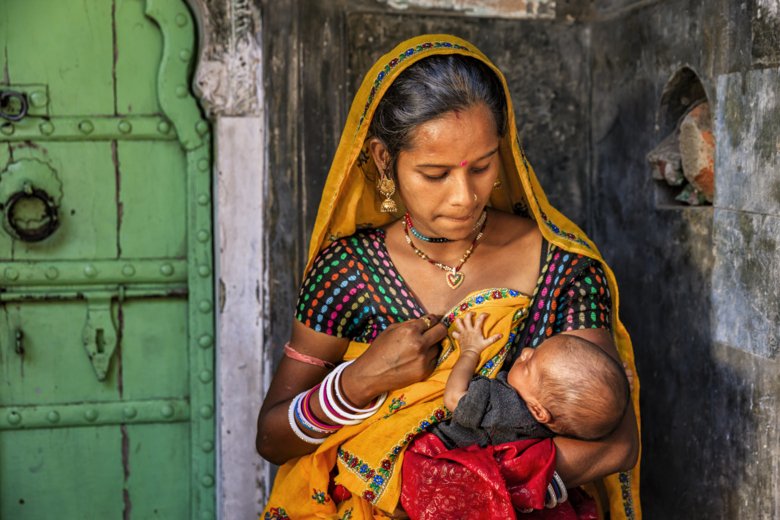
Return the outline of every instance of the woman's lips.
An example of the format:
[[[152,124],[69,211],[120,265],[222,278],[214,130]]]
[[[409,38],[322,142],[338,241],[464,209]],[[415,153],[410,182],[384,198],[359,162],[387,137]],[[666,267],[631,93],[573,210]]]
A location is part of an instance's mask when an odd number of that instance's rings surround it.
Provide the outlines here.
[[[468,214],[470,215],[462,216],[447,216],[444,218],[458,222],[463,223],[473,220],[473,214]]]

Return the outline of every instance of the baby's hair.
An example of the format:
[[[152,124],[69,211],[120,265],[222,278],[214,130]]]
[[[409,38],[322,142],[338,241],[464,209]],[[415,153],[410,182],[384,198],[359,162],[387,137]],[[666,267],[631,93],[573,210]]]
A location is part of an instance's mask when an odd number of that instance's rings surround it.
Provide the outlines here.
[[[546,341],[553,341],[554,355],[551,363],[546,363],[541,370],[541,391],[540,400],[551,414],[553,430],[562,435],[587,440],[597,440],[610,434],[618,427],[629,403],[630,395],[629,384],[623,368],[617,361],[595,344],[573,335],[560,334]]]

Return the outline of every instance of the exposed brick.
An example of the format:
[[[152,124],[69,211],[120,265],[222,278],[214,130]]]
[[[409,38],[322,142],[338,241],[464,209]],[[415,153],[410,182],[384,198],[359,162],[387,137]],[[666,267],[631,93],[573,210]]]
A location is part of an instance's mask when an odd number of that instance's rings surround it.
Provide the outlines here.
[[[665,182],[672,186],[681,186],[685,180],[682,169],[681,156],[679,146],[678,134],[676,130],[669,135],[647,155],[647,159],[651,166],[653,179]]]
[[[713,202],[714,190],[715,143],[709,103],[704,102],[693,107],[683,118],[680,124],[679,135],[680,152],[681,156],[683,173],[685,177],[695,189],[702,193],[708,202]]]

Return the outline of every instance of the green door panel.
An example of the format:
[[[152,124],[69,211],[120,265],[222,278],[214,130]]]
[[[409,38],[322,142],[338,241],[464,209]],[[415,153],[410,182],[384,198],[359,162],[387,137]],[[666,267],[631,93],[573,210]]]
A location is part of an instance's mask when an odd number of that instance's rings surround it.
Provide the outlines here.
[[[82,342],[82,333],[86,319],[86,305],[83,301],[73,300],[62,302],[8,302],[0,308],[0,357],[2,372],[0,403],[3,407],[15,404],[38,405],[56,402],[105,401],[115,400],[118,396],[117,390],[116,363],[112,364],[108,377],[103,381],[98,381]],[[22,336],[17,340],[17,333]]]
[[[128,458],[127,498],[131,509],[131,518],[146,519],[186,519],[190,514],[191,491],[189,477],[190,445],[180,440],[189,436],[190,430],[185,422],[166,425],[152,424],[126,426],[126,438]],[[158,461],[155,465],[144,461]]]
[[[187,167],[185,154],[177,153],[180,143],[173,141],[152,142],[122,142],[118,148],[118,158],[122,173],[122,181],[118,197],[122,208],[120,243],[121,256],[126,258],[159,257],[185,258],[187,240],[186,200],[178,195],[186,192],[186,177]]]
[[[110,142],[92,142],[70,143],[55,142],[35,147],[12,146],[14,160],[0,166],[0,171],[9,172],[18,167],[21,176],[35,161],[49,165],[62,186],[62,195],[60,203],[60,228],[44,243],[30,243],[13,239],[8,233],[0,233],[0,259],[35,260],[51,258],[65,259],[88,258],[115,258],[117,250],[117,222],[116,199],[117,180],[115,176]],[[0,186],[6,181],[6,172],[0,176]]]
[[[0,38],[6,55],[4,67],[13,84],[48,84],[51,113],[57,115],[114,114],[114,103],[112,69],[113,65],[112,28],[112,2],[104,0],[62,1],[37,0],[3,0],[0,21]],[[33,36],[30,23],[33,19],[39,28]]]
[[[115,71],[116,75],[116,110],[118,114],[154,114],[162,112],[157,95],[158,72],[163,48],[163,39],[159,29],[152,23],[138,23],[145,18],[144,11],[145,3],[139,0],[116,2],[115,23],[116,43],[119,50],[116,57]],[[191,55],[186,55],[186,62],[190,63]]]
[[[123,503],[112,498],[123,494],[122,465],[115,455],[122,447],[121,433],[118,428],[84,427],[77,430],[67,429],[0,431],[0,471],[4,480],[0,488],[0,502],[4,519],[44,519],[55,518],[82,519],[121,518]],[[105,464],[105,460],[114,460],[115,464]]]
[[[0,519],[213,519],[215,508],[214,349],[210,129],[189,89],[196,47],[194,21],[184,0],[0,0],[0,90],[17,92],[29,102],[29,110],[18,122],[0,118],[0,437]]]
[[[189,351],[186,344],[180,340],[187,334],[187,313],[186,300],[166,299],[132,300],[123,305],[122,362],[123,382],[123,394],[125,398],[135,400],[163,398],[167,396],[186,397],[189,392]],[[170,367],[183,367],[183,370],[172,371]]]

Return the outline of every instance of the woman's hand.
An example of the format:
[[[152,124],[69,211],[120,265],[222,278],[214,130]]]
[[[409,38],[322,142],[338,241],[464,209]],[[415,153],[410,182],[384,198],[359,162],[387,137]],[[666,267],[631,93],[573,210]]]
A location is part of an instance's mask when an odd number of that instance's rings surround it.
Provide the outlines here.
[[[376,338],[366,352],[356,359],[354,363],[343,371],[341,383],[345,395],[354,406],[363,407],[378,395],[424,380],[434,371],[440,352],[439,343],[446,337],[447,329],[440,321],[440,316],[429,314],[421,318],[391,325]]]
[[[393,325],[380,334],[368,350],[346,369],[341,376],[341,390],[353,406],[363,407],[381,393],[408,385],[423,380],[433,371],[439,352],[439,343],[446,335],[446,328],[439,321],[437,316],[428,315],[423,318]],[[288,423],[288,411],[291,401],[298,393],[310,389],[323,380],[329,370],[283,357],[270,385],[258,417],[257,450],[260,455],[276,464],[281,464],[295,457],[314,451],[316,445],[304,443],[294,435]],[[316,332],[297,321],[293,323],[292,346],[304,354],[337,364],[341,361],[349,343],[347,339]],[[318,399],[311,399],[312,412],[321,420],[326,420]]]

